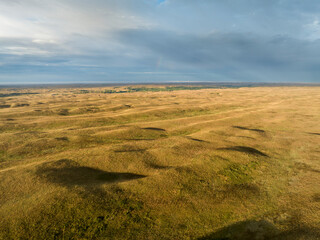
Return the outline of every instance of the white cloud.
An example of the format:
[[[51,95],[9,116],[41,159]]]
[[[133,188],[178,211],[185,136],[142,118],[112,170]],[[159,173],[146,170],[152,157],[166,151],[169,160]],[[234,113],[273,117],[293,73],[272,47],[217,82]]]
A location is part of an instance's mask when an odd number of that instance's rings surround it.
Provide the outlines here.
[[[320,39],[320,22],[318,17],[314,17],[314,19],[309,23],[305,25],[306,38],[313,40]]]
[[[69,50],[67,51],[82,52],[76,47],[82,47],[85,45],[90,45],[90,38],[94,46],[97,40],[98,44],[113,45],[110,41],[111,32],[121,29],[146,27],[150,25],[141,18],[114,4],[109,5],[99,1],[95,4],[90,1],[68,1],[58,0],[54,1],[48,0],[26,0],[24,1],[16,1],[13,3],[9,1],[0,1],[0,38],[11,38],[32,39],[32,43],[40,44],[49,43],[60,44],[62,48]],[[82,42],[85,38],[88,42],[84,43]],[[17,53],[15,49],[13,54]]]
[[[13,55],[40,55],[49,54],[49,52],[44,50],[36,49],[38,48],[24,47],[18,47],[14,46],[12,47],[5,47],[3,51],[3,52],[0,51],[0,53],[5,53],[9,53]]]

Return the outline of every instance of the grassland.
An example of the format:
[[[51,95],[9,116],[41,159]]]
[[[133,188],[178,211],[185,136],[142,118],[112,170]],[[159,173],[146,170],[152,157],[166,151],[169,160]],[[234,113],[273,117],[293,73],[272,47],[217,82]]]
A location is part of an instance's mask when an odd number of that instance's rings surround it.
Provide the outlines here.
[[[0,239],[320,239],[320,87],[264,87],[229,89],[194,89],[141,86],[128,87],[104,88],[0,89]]]

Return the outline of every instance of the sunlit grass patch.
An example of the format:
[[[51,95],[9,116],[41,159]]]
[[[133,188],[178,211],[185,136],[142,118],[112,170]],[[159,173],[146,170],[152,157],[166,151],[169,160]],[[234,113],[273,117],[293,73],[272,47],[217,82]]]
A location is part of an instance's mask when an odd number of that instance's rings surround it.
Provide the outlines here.
[[[279,239],[286,239],[296,235],[300,239],[316,236],[319,220],[319,197],[318,126],[319,110],[316,105],[320,92],[314,88],[273,88],[207,89],[168,89],[164,91],[156,89],[142,89],[129,92],[125,85],[114,88],[62,89],[39,89],[39,94],[9,96],[0,98],[0,105],[10,105],[0,109],[0,239],[199,239],[209,237],[231,238],[237,232],[244,237],[250,227],[253,235],[275,229]],[[165,88],[165,86],[149,86],[148,88]],[[1,90],[4,95],[11,92]],[[13,107],[25,103],[30,105]]]

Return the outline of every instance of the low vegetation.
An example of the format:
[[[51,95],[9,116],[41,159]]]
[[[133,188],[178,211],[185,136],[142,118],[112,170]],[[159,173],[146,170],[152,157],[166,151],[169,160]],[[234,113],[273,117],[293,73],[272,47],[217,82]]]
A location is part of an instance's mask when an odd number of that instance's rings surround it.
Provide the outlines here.
[[[320,239],[320,189],[319,134],[320,100],[319,87],[266,87],[244,88],[217,88],[202,86],[122,86],[118,87],[31,89],[0,89],[0,239],[291,239]]]
[[[158,92],[167,91],[188,90],[192,90],[211,89],[224,88],[224,86],[213,86],[209,85],[211,86],[170,86],[152,87],[138,86],[134,87],[128,86],[130,87],[119,88],[119,87],[112,89],[107,89],[101,90],[93,89],[87,90],[89,89],[82,89],[74,91],[75,94],[79,94],[98,93],[107,94],[118,93],[122,93],[143,92]]]

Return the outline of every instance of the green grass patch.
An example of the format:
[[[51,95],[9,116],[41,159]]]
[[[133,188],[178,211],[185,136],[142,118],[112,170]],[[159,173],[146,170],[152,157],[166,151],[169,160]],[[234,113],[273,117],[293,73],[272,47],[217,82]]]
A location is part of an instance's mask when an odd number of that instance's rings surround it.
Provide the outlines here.
[[[219,175],[224,177],[227,182],[229,182],[233,184],[242,184],[249,183],[254,179],[252,175],[251,175],[253,171],[257,168],[258,164],[258,162],[254,161],[251,162],[247,164],[232,163],[225,168],[223,170],[219,171]]]
[[[4,218],[0,219],[0,225],[6,227],[0,233],[0,239],[94,239],[107,237],[109,239],[141,239],[145,238],[144,234],[153,226],[153,221],[149,210],[138,198],[123,192],[121,189],[114,189],[106,193],[100,189],[95,189],[88,191],[78,191],[66,192],[64,197],[60,195],[51,200],[46,204],[42,206],[38,206],[26,215],[16,216],[12,219]]]

